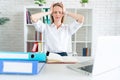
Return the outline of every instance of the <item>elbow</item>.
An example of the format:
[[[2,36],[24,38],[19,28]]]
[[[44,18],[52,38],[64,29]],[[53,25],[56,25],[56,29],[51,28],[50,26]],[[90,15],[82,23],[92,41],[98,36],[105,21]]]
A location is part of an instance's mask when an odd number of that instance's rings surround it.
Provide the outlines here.
[[[81,22],[84,23],[84,16],[82,16],[82,18]]]
[[[30,18],[33,23],[36,23],[38,20],[32,15],[31,14]]]
[[[76,20],[80,23],[84,23],[84,16],[80,16],[78,20]]]

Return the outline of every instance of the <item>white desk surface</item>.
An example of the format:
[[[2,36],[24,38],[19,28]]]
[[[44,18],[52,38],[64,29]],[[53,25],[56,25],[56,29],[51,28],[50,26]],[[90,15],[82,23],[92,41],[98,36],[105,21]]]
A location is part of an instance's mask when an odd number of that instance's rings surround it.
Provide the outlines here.
[[[0,80],[88,80],[88,76],[78,72],[76,72],[67,68],[66,66],[70,64],[46,64],[45,66],[39,74],[35,75],[20,75],[6,74],[0,74]],[[80,57],[80,61],[83,61],[91,59],[90,57]]]

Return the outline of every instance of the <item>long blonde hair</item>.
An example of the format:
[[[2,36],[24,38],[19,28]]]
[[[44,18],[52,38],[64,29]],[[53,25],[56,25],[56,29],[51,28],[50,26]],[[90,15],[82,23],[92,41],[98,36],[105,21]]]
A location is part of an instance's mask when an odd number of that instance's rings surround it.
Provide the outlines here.
[[[63,4],[58,2],[56,3],[55,4],[54,2],[53,7],[58,6],[62,8],[63,10]],[[54,23],[54,19],[51,13],[51,23]],[[64,17],[63,15],[61,22],[62,24],[64,21]]]

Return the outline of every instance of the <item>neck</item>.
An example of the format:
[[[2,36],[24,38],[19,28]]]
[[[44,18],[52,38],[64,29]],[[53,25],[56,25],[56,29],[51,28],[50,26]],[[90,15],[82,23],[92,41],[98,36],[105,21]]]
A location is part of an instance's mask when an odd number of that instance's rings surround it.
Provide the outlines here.
[[[55,26],[56,24],[57,29],[63,24],[60,22],[54,22]]]

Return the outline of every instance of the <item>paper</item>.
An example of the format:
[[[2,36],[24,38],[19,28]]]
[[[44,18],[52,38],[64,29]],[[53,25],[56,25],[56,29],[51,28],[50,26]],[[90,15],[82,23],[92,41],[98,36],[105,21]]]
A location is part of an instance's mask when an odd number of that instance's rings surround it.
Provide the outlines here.
[[[32,73],[32,63],[28,63],[18,62],[5,62],[5,60],[3,64],[4,68],[3,66],[3,72],[18,72],[25,73],[23,72],[28,73]]]
[[[50,62],[78,62],[78,59],[72,56],[61,56],[58,54],[54,53],[50,53],[48,57],[47,55],[47,60],[48,64]]]

